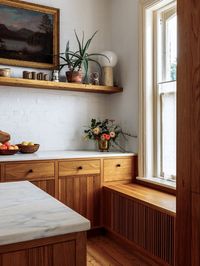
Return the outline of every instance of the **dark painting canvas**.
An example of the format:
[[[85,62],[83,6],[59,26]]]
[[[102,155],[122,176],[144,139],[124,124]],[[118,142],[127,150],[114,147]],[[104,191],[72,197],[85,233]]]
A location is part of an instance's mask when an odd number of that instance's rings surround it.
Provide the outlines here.
[[[53,43],[54,15],[40,12],[16,7],[4,5],[0,4],[0,58],[35,62],[49,64],[53,64],[54,59],[53,58],[54,50],[53,52],[54,45]]]

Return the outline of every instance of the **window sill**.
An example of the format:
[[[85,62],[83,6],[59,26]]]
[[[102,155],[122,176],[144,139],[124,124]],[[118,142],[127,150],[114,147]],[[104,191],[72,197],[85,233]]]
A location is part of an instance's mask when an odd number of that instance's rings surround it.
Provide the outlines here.
[[[159,178],[151,177],[145,178],[137,177],[136,179],[136,183],[142,184],[149,186],[156,189],[165,191],[175,195],[176,193],[176,183],[171,181],[163,180]]]

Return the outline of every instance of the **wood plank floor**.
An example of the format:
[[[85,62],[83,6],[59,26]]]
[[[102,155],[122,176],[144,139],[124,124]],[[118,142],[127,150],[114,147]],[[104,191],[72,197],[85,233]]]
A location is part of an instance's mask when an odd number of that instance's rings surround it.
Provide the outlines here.
[[[87,266],[159,266],[159,265],[152,261],[151,261],[147,258],[142,258],[136,250],[134,253],[131,253],[126,250],[110,239],[104,236],[99,236],[97,237],[93,237],[88,239],[87,246]]]

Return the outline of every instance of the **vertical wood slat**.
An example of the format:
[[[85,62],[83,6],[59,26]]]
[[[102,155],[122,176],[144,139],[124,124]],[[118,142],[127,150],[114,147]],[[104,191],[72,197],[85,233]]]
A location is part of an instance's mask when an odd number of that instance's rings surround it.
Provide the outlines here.
[[[53,179],[51,180],[45,180],[35,181],[31,181],[31,183],[32,183],[46,192],[52,196],[55,197],[55,180]]]
[[[132,200],[114,191],[103,189],[104,206],[103,204],[105,220],[104,226],[109,229],[117,233],[128,240],[133,242],[147,251],[153,255],[161,259],[166,263],[170,265],[174,265],[174,226],[175,218],[167,214],[138,202],[133,198]],[[111,225],[111,221],[113,218],[113,228]],[[111,217],[106,217],[109,215]]]
[[[75,175],[77,176],[72,176],[60,177],[58,182],[59,184],[59,200],[66,205],[82,215],[90,220],[93,227],[100,225],[100,196],[101,180],[99,175]]]

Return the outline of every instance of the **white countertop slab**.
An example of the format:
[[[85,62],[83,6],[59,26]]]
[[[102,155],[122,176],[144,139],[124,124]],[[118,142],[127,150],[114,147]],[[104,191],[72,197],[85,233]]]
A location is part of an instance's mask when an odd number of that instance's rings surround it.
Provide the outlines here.
[[[20,182],[0,183],[0,245],[15,243],[36,239],[82,231],[90,230],[90,222],[86,219],[77,213],[55,199],[43,191],[27,181]]]
[[[18,153],[14,155],[6,156],[0,156],[0,162],[19,161],[39,160],[63,159],[88,158],[102,158],[113,157],[117,157],[130,156],[135,154],[133,153],[129,153],[111,152],[107,152],[87,151],[39,151],[33,154],[24,154]]]

